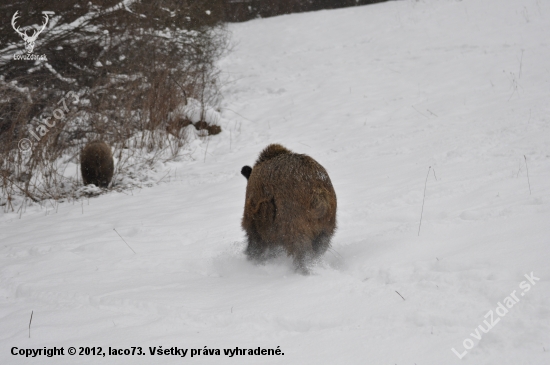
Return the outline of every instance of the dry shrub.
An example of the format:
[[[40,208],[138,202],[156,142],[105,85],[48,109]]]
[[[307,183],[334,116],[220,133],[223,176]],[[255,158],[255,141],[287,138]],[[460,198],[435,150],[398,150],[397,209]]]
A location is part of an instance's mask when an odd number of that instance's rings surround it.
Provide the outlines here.
[[[190,98],[198,99],[203,106],[216,103],[219,97],[217,60],[227,49],[228,34],[223,24],[223,0],[213,0],[208,2],[165,0],[151,2],[143,0],[113,0],[37,2],[16,0],[0,7],[0,44],[7,45],[0,50],[0,158],[0,203],[9,209],[14,196],[23,196],[34,201],[72,197],[80,185],[78,174],[66,178],[65,169],[78,166],[79,152],[88,141],[100,139],[114,147],[114,155],[118,161],[114,181],[130,167],[139,164],[149,166],[159,160],[177,156],[186,142],[185,128],[190,122],[173,112]],[[23,31],[33,24],[42,24],[44,11],[49,11],[49,24],[36,41],[35,54],[45,54],[48,59],[35,61],[15,60],[12,55],[24,52],[24,43],[11,27],[11,18],[17,9],[21,17],[16,21]],[[33,142],[27,152],[22,152],[20,140]]]

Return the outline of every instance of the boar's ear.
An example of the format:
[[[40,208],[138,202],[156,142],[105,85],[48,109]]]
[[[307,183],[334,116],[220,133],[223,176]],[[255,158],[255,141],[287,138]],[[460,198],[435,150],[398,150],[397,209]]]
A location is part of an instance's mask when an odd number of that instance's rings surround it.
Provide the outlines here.
[[[252,171],[252,168],[249,166],[243,166],[243,168],[241,170],[241,174],[248,180]]]

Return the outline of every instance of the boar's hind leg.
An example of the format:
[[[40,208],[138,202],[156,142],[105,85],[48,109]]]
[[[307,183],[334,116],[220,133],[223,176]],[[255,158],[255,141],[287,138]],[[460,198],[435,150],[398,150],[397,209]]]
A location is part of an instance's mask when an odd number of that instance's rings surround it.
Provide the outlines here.
[[[258,245],[252,242],[249,242],[247,247],[245,251],[245,253],[248,259],[252,261],[262,261],[263,251],[263,249]]]
[[[310,271],[308,266],[310,265],[313,258],[313,251],[311,245],[311,241],[303,240],[301,244],[296,244],[293,249],[290,253],[293,258],[294,268],[295,266],[296,271],[301,273],[305,275],[309,274]]]
[[[258,235],[248,233],[248,240],[247,238],[248,244],[245,253],[248,259],[252,261],[263,261],[264,252],[265,250],[265,246],[262,242]]]
[[[313,240],[312,245],[314,256],[316,258],[324,254],[330,246],[331,235],[330,235],[325,232],[323,232],[320,234]]]

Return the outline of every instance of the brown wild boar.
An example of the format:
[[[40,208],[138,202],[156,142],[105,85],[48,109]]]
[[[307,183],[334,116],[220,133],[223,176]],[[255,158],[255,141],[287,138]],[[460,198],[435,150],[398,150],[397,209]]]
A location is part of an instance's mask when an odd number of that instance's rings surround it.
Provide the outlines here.
[[[87,144],[83,149],[81,155],[81,172],[84,185],[93,184],[99,187],[107,187],[112,179],[114,168],[114,163],[110,147],[105,142],[95,141]]]
[[[248,244],[245,253],[249,259],[261,262],[274,255],[281,249],[294,259],[294,263],[297,269],[307,273],[307,264],[313,259],[320,257],[329,248],[331,238],[336,228],[336,214],[337,202],[336,195],[326,170],[312,158],[304,154],[295,154],[279,144],[271,144],[262,151],[253,168],[245,165],[240,172],[248,179],[242,227],[246,233]]]

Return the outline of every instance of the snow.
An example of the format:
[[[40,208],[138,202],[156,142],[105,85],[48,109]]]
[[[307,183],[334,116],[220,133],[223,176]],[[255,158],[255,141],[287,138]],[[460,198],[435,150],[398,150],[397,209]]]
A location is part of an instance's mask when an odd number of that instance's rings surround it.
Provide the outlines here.
[[[187,105],[185,102],[181,104],[177,107],[173,113],[172,118],[178,117],[185,118],[194,123],[200,122],[201,120],[211,125],[217,125],[221,118],[220,114],[215,110],[207,105],[205,105],[198,100],[191,98],[187,98]]]
[[[223,131],[217,136],[192,140],[187,159],[166,163],[153,186],[68,203],[28,206],[23,214],[0,212],[0,363],[69,364],[233,363],[246,364],[550,364],[550,185],[550,70],[549,65],[550,2],[534,0],[427,0],[390,2],[369,6],[284,16],[230,25],[236,49],[219,63],[228,78],[219,122]],[[244,259],[244,235],[240,227],[246,181],[240,174],[242,165],[251,165],[268,143],[280,143],[293,151],[310,155],[327,169],[338,197],[338,229],[331,248],[307,277],[294,272],[290,258],[280,258],[258,267]],[[99,346],[116,348],[143,347],[145,356],[69,356],[28,358],[10,355],[13,346],[20,348]],[[148,355],[150,347],[222,350],[221,354],[190,357]],[[282,349],[283,356],[223,356],[223,349],[246,348]],[[496,310],[514,291],[520,300],[501,318]],[[499,321],[487,334],[480,329],[490,311]],[[531,273],[539,279],[527,292],[520,287]]]

